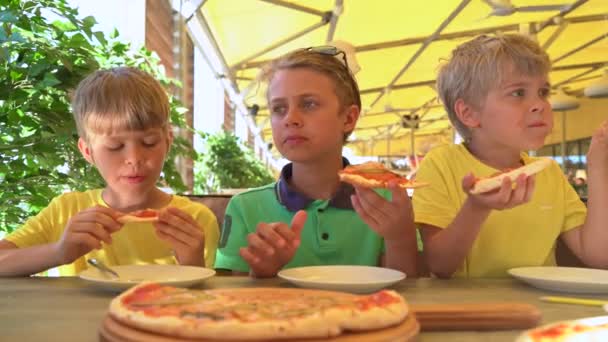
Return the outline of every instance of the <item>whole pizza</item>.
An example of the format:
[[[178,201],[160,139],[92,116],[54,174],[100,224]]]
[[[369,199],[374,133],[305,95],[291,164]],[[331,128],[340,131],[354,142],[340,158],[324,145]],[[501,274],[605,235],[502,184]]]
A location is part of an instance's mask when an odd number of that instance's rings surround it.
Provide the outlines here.
[[[409,309],[404,299],[393,290],[384,290],[373,294],[360,296],[346,293],[327,291],[281,288],[232,289],[198,290],[172,287],[151,283],[143,283],[128,290],[112,300],[109,311],[113,318],[131,327],[165,335],[189,338],[240,340],[261,340],[300,338],[318,338],[333,337],[349,331],[354,332],[385,328],[401,323],[407,316]]]

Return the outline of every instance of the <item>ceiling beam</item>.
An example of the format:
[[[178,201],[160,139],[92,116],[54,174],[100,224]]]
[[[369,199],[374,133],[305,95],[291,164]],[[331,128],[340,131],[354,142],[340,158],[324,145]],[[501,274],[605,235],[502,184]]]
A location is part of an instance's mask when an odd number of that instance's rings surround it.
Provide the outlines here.
[[[567,6],[554,16],[539,24],[536,28],[536,32],[540,32],[550,25],[558,23],[562,21],[564,16],[570,13],[588,1],[589,0],[579,0],[574,3],[568,6]]]
[[[329,23],[329,27],[326,39],[326,43],[329,43],[334,40],[335,31],[336,29],[338,20],[343,11],[343,0],[335,0],[335,3],[333,11],[331,13],[331,18]]]
[[[582,50],[608,37],[608,33],[603,33],[603,34],[579,46],[571,50],[557,58],[552,61],[553,64],[558,62]]]
[[[253,54],[245,58],[239,62],[230,67],[232,71],[233,70],[240,69],[242,65],[244,69],[248,67],[247,66],[248,62],[260,56],[300,37],[321,27],[327,24],[329,21],[324,17],[321,22],[312,25],[292,35],[280,40]]]
[[[553,88],[558,88],[564,85],[574,81],[580,80],[580,78],[598,70],[602,68],[602,66],[598,66],[598,67],[591,68],[583,72],[573,76],[565,80],[561,81],[556,84],[551,87]]]
[[[326,15],[326,12],[321,11],[316,9],[300,5],[291,2],[280,0],[260,0],[260,1],[268,3],[275,5],[284,7],[288,8],[302,12],[311,14],[316,15],[322,17]]]
[[[440,34],[434,39],[436,41],[451,40],[459,38],[474,36],[493,33],[499,31],[503,32],[508,31],[519,31],[519,24],[511,24],[509,25],[505,25],[469,30],[448,33]],[[362,45],[355,47],[356,52],[361,52],[412,45],[423,43],[428,37],[424,36],[391,41]],[[571,24],[592,22],[597,21],[605,21],[608,13],[603,14],[589,15],[565,18],[560,21]],[[249,62],[241,68],[254,68],[259,67],[269,62],[269,60]],[[553,22],[552,21],[549,25],[559,25]]]

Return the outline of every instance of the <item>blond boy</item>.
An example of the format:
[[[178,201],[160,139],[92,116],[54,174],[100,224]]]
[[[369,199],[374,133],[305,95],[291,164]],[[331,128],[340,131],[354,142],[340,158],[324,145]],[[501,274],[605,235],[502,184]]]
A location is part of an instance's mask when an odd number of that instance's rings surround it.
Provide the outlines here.
[[[169,105],[166,93],[153,77],[135,68],[117,68],[95,72],[80,83],[74,94],[73,109],[79,133],[78,147],[85,159],[97,168],[106,183],[105,188],[64,194],[57,197],[42,211],[0,242],[0,276],[31,275],[59,265],[60,275],[75,275],[87,267],[86,258],[96,258],[110,265],[153,263],[165,264],[176,263],[188,265],[213,266],[219,231],[215,217],[209,209],[184,197],[167,194],[156,187],[173,138],[169,120]],[[125,213],[147,208],[159,209],[159,220],[155,223],[130,223],[123,225],[116,220]]]
[[[476,176],[488,176],[505,169],[516,168],[534,161],[526,152],[540,148],[553,127],[553,115],[549,101],[550,87],[548,73],[551,67],[549,57],[537,43],[521,35],[508,34],[496,36],[482,36],[460,45],[453,52],[451,60],[441,67],[436,88],[453,125],[465,140],[462,144],[437,147],[426,156],[417,174],[417,180],[431,182],[431,187],[416,190],[413,201],[416,221],[421,228],[427,261],[431,272],[440,277],[486,277],[505,276],[508,269],[523,266],[555,265],[555,241],[561,237],[575,254],[590,266],[608,268],[608,254],[604,251],[608,242],[608,233],[603,223],[608,221],[608,212],[602,209],[608,204],[607,149],[597,148],[605,145],[604,133],[599,133],[592,144],[594,153],[589,154],[590,176],[589,213],[555,162],[536,176],[519,176],[514,187],[506,179],[499,190],[477,195],[470,194]]]

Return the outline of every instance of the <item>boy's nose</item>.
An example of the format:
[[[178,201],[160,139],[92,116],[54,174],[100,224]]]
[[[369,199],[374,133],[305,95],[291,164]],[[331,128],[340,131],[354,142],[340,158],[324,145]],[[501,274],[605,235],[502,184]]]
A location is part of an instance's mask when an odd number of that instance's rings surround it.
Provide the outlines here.
[[[285,117],[285,125],[288,126],[294,126],[298,127],[301,126],[302,122],[302,118],[301,114],[298,109],[290,109]]]
[[[140,163],[141,163],[142,158],[143,154],[141,152],[140,148],[136,147],[132,147],[128,149],[127,150],[125,161],[128,165],[136,165]]]

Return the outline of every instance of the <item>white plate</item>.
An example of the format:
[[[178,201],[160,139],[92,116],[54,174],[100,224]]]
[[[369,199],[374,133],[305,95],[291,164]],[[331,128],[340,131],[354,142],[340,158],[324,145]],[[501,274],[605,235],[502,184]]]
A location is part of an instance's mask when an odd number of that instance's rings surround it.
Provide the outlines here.
[[[519,268],[513,268],[508,271],[512,276],[533,286],[543,289],[562,292],[577,293],[583,293],[608,294],[608,271],[604,270],[585,268],[561,267],[523,267]]]
[[[100,271],[95,268],[89,268],[80,273],[79,277],[92,283],[97,286],[113,290],[123,290],[144,281],[150,281],[173,286],[188,287],[200,282],[205,279],[215,275],[215,271],[211,269],[191,266],[171,265],[156,265],[132,265],[112,266],[111,268],[119,274],[119,278]]]
[[[596,326],[608,324],[608,316],[599,316],[593,317],[569,321],[562,321],[556,322],[532,329],[528,330],[523,333],[517,338],[515,342],[534,342],[529,336],[530,333],[534,331],[550,328],[552,326],[565,323],[577,323],[589,326]],[[604,342],[608,340],[608,330],[604,330],[600,331],[594,331],[584,332],[571,337],[568,341]]]
[[[302,287],[360,293],[367,293],[374,292],[405,279],[406,275],[403,273],[392,269],[366,266],[311,266],[309,267],[303,267],[286,269],[279,272],[278,276],[297,285]]]

